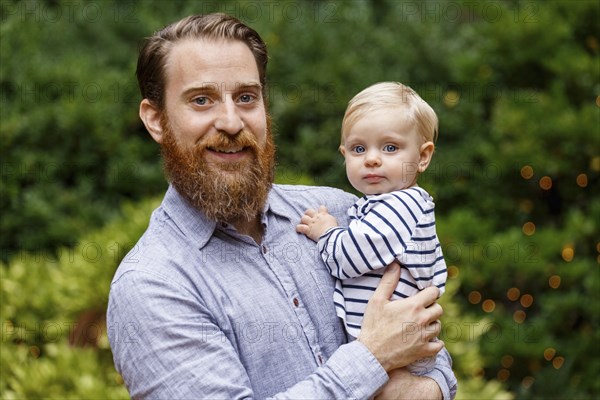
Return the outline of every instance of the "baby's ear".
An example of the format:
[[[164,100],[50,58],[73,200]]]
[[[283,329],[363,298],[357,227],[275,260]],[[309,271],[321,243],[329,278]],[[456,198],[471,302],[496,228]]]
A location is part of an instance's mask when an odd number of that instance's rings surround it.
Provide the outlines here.
[[[339,151],[342,155],[343,156],[345,156],[345,147],[342,145],[340,145],[338,149]]]
[[[435,146],[433,142],[429,141],[421,145],[420,150],[419,160],[418,167],[418,172],[421,173],[425,171],[428,167],[431,161],[434,152]]]

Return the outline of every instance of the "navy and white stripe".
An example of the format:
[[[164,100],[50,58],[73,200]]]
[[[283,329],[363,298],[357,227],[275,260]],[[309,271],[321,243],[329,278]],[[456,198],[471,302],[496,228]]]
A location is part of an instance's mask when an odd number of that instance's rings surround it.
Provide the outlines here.
[[[407,189],[379,195],[366,196],[358,200],[348,211],[350,221],[348,229],[334,228],[328,231],[320,238],[318,245],[321,256],[330,270],[331,274],[342,281],[333,295],[337,313],[345,322],[347,330],[352,336],[357,337],[368,300],[379,283],[385,267],[397,259],[402,265],[402,274],[393,298],[404,298],[415,294],[426,287],[436,285],[443,293],[447,276],[446,266],[435,228],[434,202],[426,191],[418,187]]]

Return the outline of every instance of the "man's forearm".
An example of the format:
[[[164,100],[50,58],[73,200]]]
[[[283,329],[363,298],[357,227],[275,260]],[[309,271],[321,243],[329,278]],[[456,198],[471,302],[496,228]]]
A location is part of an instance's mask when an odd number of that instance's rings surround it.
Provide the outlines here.
[[[428,377],[418,376],[413,375],[405,368],[401,368],[389,372],[389,376],[390,380],[388,382],[376,396],[377,400],[423,399],[432,400],[442,400],[443,396],[442,392],[436,381]]]

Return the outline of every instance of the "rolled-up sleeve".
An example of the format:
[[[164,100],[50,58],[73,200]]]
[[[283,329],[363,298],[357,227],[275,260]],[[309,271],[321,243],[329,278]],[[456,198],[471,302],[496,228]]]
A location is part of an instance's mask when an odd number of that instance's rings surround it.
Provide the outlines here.
[[[438,354],[436,358],[436,364],[434,369],[428,373],[423,375],[426,376],[436,381],[442,392],[444,400],[450,400],[455,398],[457,390],[457,379],[452,369],[452,360],[447,350],[444,347]]]
[[[328,361],[325,366],[320,368],[306,380],[299,383],[284,393],[279,394],[273,397],[279,399],[297,399],[301,398],[322,399],[328,398],[363,399],[369,398],[383,386],[388,380],[388,375],[377,360],[361,342],[354,341],[339,348]]]

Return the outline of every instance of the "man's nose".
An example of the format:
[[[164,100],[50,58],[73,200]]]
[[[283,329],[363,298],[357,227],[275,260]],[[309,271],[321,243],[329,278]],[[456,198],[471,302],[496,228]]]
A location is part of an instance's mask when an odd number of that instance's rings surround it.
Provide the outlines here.
[[[232,135],[238,134],[244,127],[244,124],[239,114],[235,103],[231,97],[227,97],[220,103],[217,117],[215,121],[215,128],[220,131],[227,134]]]

